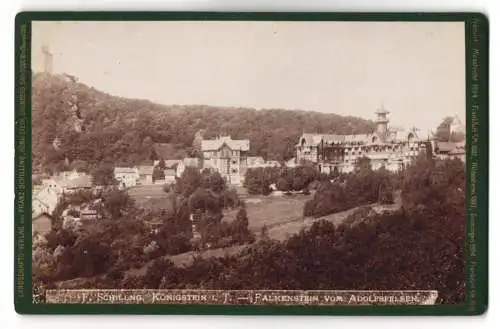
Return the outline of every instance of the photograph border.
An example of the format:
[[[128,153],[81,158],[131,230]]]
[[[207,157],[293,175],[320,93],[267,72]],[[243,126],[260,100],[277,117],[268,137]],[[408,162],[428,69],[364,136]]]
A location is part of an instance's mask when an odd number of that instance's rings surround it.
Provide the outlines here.
[[[15,236],[15,284],[14,296],[16,312],[23,314],[143,314],[244,315],[477,315],[486,312],[488,301],[488,162],[489,157],[488,92],[489,28],[488,18],[482,13],[457,12],[453,13],[387,13],[279,12],[128,12],[110,11],[106,12],[86,11],[36,12],[20,12],[15,19],[15,224],[14,232]],[[412,22],[464,22],[466,65],[466,174],[467,179],[466,274],[466,302],[461,304],[418,306],[298,306],[175,305],[71,304],[33,304],[31,283],[31,226],[26,222],[31,213],[32,182],[31,151],[31,21],[180,21],[185,20],[204,21],[336,21],[391,22],[395,21]]]

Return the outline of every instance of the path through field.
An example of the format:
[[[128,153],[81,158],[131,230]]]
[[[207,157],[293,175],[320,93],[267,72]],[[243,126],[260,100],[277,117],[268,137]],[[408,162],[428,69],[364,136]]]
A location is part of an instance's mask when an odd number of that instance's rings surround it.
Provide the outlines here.
[[[241,199],[245,201],[250,230],[254,232],[258,238],[263,226],[267,227],[267,234],[270,238],[275,240],[284,241],[293,235],[311,226],[316,222],[324,219],[337,225],[341,223],[351,214],[361,207],[357,207],[344,211],[317,218],[303,218],[303,210],[305,202],[312,197],[299,194],[288,196],[251,196],[246,194],[244,190],[240,188],[238,191]],[[182,265],[186,266],[190,264],[195,256],[200,257],[223,257],[226,255],[234,255],[250,245],[239,245],[230,247],[200,251],[194,251],[166,257],[171,260],[177,265]],[[129,190],[129,194],[136,200],[143,201],[149,198],[161,198],[163,193],[162,189],[152,185],[150,186],[142,186]],[[376,212],[389,211],[395,211],[401,207],[401,202],[400,193],[395,193],[395,203],[392,205],[384,205],[374,204],[370,205]],[[231,221],[235,219],[237,210],[232,210],[224,213],[224,221]]]
[[[338,225],[342,223],[346,218],[358,209],[365,206],[357,207],[344,211],[317,218],[303,218],[302,213],[304,203],[311,197],[308,196],[298,195],[296,196],[268,197],[259,197],[260,201],[247,203],[247,214],[249,218],[249,225],[251,229],[258,237],[262,226],[265,225],[269,228],[267,232],[269,238],[280,241],[284,241],[293,235],[321,220],[326,220]],[[205,258],[230,256],[238,253],[250,245],[240,245],[231,247],[207,250],[200,252],[190,252],[167,257],[177,265],[189,266],[195,256]],[[400,192],[395,192],[395,204],[389,205],[371,204],[372,209],[379,213],[385,211],[397,211],[401,206],[401,201]]]
[[[131,198],[135,201],[136,205],[140,208],[149,209],[164,209],[168,211],[172,210],[173,206],[167,194],[163,190],[163,185],[159,184],[153,184],[149,185],[138,185],[131,188],[127,189],[127,192]]]

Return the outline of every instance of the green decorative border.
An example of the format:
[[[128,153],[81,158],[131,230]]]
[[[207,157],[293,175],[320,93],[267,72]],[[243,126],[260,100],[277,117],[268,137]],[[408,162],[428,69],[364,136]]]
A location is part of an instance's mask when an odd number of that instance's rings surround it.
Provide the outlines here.
[[[488,298],[488,101],[489,24],[486,15],[479,13],[329,13],[310,12],[306,13],[248,12],[231,13],[226,12],[22,12],[17,15],[15,21],[15,141],[15,308],[18,313],[29,314],[194,314],[204,315],[215,314],[240,315],[477,315],[486,312]],[[33,304],[31,285],[31,237],[31,226],[26,223],[31,214],[31,72],[31,23],[35,20],[108,20],[113,21],[130,20],[141,21],[156,20],[295,21],[418,21],[464,22],[466,39],[466,71],[467,183],[468,205],[467,228],[467,297],[465,304],[422,306],[337,306],[319,307],[297,306],[237,306],[215,305],[83,305]]]

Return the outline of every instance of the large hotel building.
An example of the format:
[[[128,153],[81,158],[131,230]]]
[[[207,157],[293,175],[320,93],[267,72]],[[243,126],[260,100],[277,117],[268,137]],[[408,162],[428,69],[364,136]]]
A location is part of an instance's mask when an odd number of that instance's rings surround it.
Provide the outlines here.
[[[388,110],[382,108],[376,111],[376,130],[370,134],[339,135],[329,134],[310,134],[306,133],[301,136],[296,147],[296,160],[298,164],[305,162],[314,163],[318,165],[321,172],[328,173],[336,170],[340,172],[349,172],[353,170],[357,159],[364,157],[369,158],[373,169],[375,170],[383,166],[387,169],[393,171],[398,171],[408,164],[421,152],[433,152],[433,145],[429,136],[419,136],[416,129],[408,131],[389,130]]]

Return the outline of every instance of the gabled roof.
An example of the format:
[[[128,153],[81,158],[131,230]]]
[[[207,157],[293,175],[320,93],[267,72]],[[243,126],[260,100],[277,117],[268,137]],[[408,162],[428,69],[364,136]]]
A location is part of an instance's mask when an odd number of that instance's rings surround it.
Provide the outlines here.
[[[323,136],[324,135],[318,134],[304,133],[300,138],[299,140],[299,144],[297,145],[301,145],[303,141],[304,141],[306,145],[313,145],[315,146],[320,144]]]
[[[41,217],[48,217],[52,222],[53,218],[50,214],[47,213],[47,212],[43,212],[39,214],[34,217],[32,217],[32,221],[39,219]]]
[[[71,189],[84,188],[88,188],[92,187],[92,181],[90,176],[88,175],[84,175],[86,176],[81,176],[77,178],[70,180],[67,181],[62,184],[65,187]]]
[[[326,134],[322,135],[321,136],[321,141],[323,141],[325,143],[334,143],[343,142],[345,139],[345,135]]]
[[[167,168],[173,168],[175,167],[183,161],[179,159],[177,160],[164,160],[165,166]]]
[[[138,169],[135,167],[116,167],[115,166],[114,171],[115,174],[120,173],[137,173]]]
[[[372,134],[353,134],[351,135],[345,135],[344,138],[344,142],[349,143],[354,143],[367,144],[371,143],[372,139],[374,135]]]
[[[444,153],[448,153],[456,149],[456,144],[452,142],[437,142],[436,145],[436,151]]]
[[[211,151],[219,150],[225,143],[229,148],[233,150],[248,151],[249,149],[250,142],[248,139],[242,140],[234,140],[229,136],[224,136],[219,138],[211,140],[202,140],[201,145],[201,151]]]

